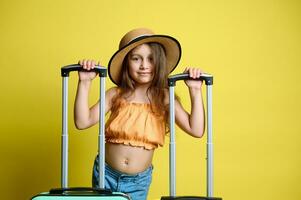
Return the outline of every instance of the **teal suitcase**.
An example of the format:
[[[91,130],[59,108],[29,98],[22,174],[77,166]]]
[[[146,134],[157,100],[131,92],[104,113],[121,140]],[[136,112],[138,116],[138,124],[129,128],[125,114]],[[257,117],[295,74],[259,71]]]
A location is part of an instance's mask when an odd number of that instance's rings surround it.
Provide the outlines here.
[[[79,187],[69,188],[68,185],[68,83],[69,73],[73,71],[78,71],[83,69],[80,65],[76,64],[73,65],[69,65],[61,68],[61,75],[63,79],[62,110],[62,135],[61,158],[61,188],[52,189],[48,192],[41,193],[33,197],[32,196],[32,200],[97,200],[130,200],[129,196],[125,194],[117,192],[113,192],[105,189],[104,179],[105,169],[105,157],[104,159],[105,151],[105,139],[104,135],[105,123],[104,124],[105,118],[105,79],[107,75],[107,70],[105,67],[97,66],[92,70],[98,72],[100,79],[100,107],[98,144],[99,166],[99,184],[100,188],[95,188]]]
[[[110,190],[105,190],[97,188],[67,188],[61,189],[63,188],[60,188],[56,189],[52,189],[48,192],[42,193],[33,197],[32,200],[129,200],[130,198],[126,195],[122,193],[114,192],[108,191]]]

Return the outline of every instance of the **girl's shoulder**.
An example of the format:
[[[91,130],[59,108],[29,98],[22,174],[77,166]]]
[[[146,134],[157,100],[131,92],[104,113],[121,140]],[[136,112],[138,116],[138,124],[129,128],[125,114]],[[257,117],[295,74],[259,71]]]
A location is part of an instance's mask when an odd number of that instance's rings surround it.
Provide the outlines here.
[[[109,99],[113,99],[119,92],[119,91],[118,87],[113,87],[109,89],[106,91],[106,97]]]
[[[115,93],[116,94],[118,92],[119,88],[117,87],[112,87],[107,90],[105,91],[108,93]]]
[[[165,89],[164,90],[164,105],[167,106],[169,105],[169,89],[167,88]],[[175,100],[180,103],[180,99],[178,95],[175,94]]]

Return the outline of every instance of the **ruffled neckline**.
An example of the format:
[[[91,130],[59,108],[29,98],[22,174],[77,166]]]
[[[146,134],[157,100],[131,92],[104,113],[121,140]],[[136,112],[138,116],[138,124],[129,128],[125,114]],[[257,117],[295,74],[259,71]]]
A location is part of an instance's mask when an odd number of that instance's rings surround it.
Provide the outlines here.
[[[147,107],[151,106],[151,104],[146,102],[136,102],[132,101],[134,102],[130,102],[124,99],[122,99],[121,102],[122,105],[130,105],[145,106],[149,106]]]

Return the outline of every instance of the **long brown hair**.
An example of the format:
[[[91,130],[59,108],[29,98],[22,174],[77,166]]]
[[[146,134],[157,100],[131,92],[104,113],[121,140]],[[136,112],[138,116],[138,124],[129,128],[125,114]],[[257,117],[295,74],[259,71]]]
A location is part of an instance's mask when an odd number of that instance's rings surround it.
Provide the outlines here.
[[[152,51],[153,55],[153,59],[155,68],[154,72],[154,76],[151,84],[147,91],[147,96],[150,102],[153,113],[159,116],[163,117],[166,122],[167,116],[166,105],[165,107],[164,103],[166,91],[168,87],[167,82],[168,71],[166,65],[166,57],[165,52],[163,46],[157,43],[147,43],[150,47]],[[120,80],[120,85],[118,89],[117,95],[113,98],[112,103],[112,112],[117,111],[120,104],[122,98],[126,98],[130,96],[134,92],[135,88],[135,83],[132,79],[129,74],[129,70],[128,57],[131,52],[129,52],[123,61],[122,70]]]

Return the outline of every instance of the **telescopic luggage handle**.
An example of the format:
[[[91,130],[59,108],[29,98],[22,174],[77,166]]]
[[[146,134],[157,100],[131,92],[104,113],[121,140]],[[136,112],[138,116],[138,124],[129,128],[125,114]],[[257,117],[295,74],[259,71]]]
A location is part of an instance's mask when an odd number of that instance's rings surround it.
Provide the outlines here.
[[[88,71],[81,68],[83,67],[78,64],[71,65],[65,66],[61,68],[61,76],[63,77],[63,81],[62,86],[63,84],[62,105],[62,133],[61,166],[61,188],[68,188],[68,81],[69,73],[73,71]],[[104,146],[105,140],[104,132],[105,126],[104,127],[105,115],[105,79],[107,75],[107,69],[102,66],[96,66],[90,70],[99,73],[100,79],[100,91],[99,122],[99,128],[98,143],[99,165],[99,187],[104,188],[104,177],[105,171],[104,173],[105,159],[104,157],[105,153],[105,144]]]
[[[196,79],[191,78],[188,73],[181,73],[183,74],[178,74],[170,76],[168,79],[168,85],[170,86],[174,86],[176,85],[176,81],[183,80],[200,80],[205,81],[205,84],[208,85],[213,85],[213,76],[211,74],[203,73],[202,73],[200,77]]]
[[[175,132],[175,120],[174,105],[175,107],[174,100],[174,92],[175,86],[177,81],[182,80],[200,80],[205,81],[207,88],[207,197],[213,197],[213,154],[212,131],[212,94],[213,76],[210,74],[202,73],[200,77],[196,79],[191,78],[188,73],[181,73],[183,74],[178,74],[168,77],[170,108],[170,144],[169,149],[170,147],[169,158],[170,168],[169,172],[170,172],[169,178],[170,186],[170,193],[169,191],[171,197],[176,197],[176,158],[175,153],[176,155]]]
[[[75,71],[88,71],[88,70],[83,69],[81,65],[77,64],[73,64],[71,65],[65,66],[61,68],[61,76],[64,77],[68,77],[70,72]],[[106,77],[106,75],[107,69],[105,67],[99,66],[95,66],[94,68],[89,71],[94,71],[97,72],[98,72],[100,77]]]

